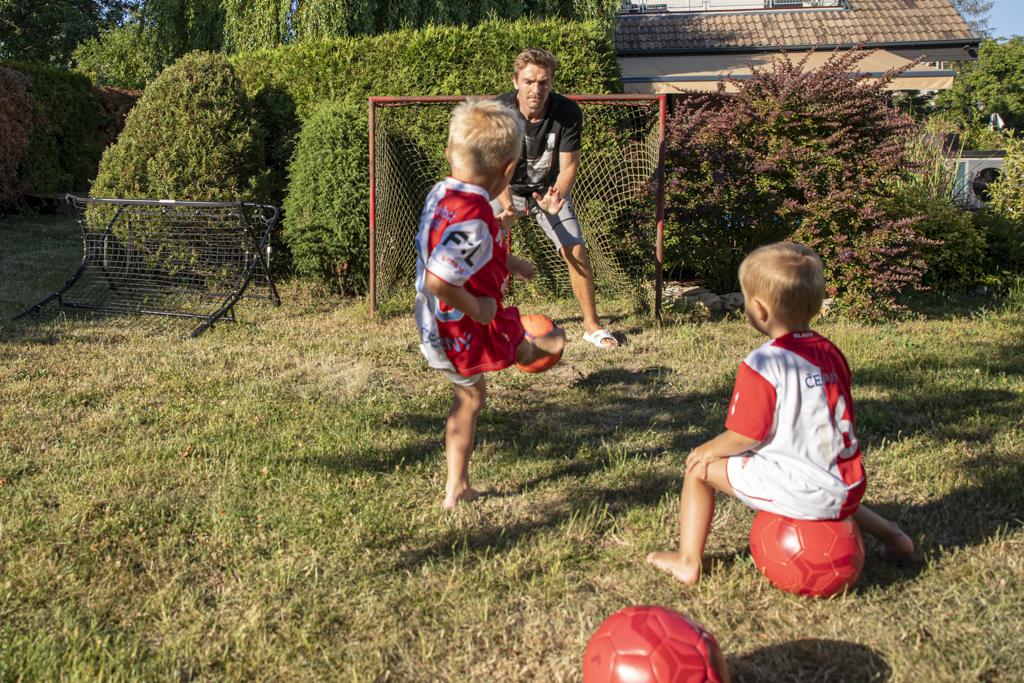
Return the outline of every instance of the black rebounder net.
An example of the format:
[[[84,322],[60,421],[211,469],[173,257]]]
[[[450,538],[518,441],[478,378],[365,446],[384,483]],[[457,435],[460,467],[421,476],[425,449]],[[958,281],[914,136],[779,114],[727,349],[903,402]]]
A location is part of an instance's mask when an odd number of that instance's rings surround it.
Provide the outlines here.
[[[584,119],[581,160],[573,192],[573,202],[588,250],[598,291],[631,298],[639,309],[657,308],[657,242],[661,194],[661,144],[664,132],[664,103],[656,96],[572,96],[582,108]],[[413,284],[416,269],[415,240],[420,212],[429,189],[446,174],[448,168],[444,154],[451,111],[464,97],[412,98],[371,98],[371,306],[378,307]],[[520,219],[512,229],[513,251],[535,262],[538,274],[529,284],[517,283],[510,300],[538,295],[559,296],[572,295],[567,266],[533,219]]]
[[[279,305],[280,299],[269,273],[270,236],[278,217],[277,207],[239,202],[186,202],[156,200],[97,199],[67,195],[82,229],[83,257],[79,269],[62,288],[17,317],[38,314],[50,306],[75,311],[128,315],[147,314],[193,319],[197,324],[190,335],[198,336],[218,320],[234,320],[234,306],[242,299],[262,298]]]

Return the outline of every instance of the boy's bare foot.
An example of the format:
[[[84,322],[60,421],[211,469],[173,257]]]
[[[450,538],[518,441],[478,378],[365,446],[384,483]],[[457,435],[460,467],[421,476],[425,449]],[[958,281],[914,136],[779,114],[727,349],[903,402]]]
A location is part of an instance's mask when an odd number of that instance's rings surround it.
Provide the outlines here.
[[[911,538],[906,534],[900,531],[900,533],[884,542],[882,555],[885,560],[896,562],[908,560],[913,556],[914,548],[914,544]]]
[[[447,493],[443,503],[444,510],[453,510],[459,502],[469,502],[478,498],[483,494],[479,491],[470,487],[466,487],[461,489]]]
[[[660,570],[670,574],[679,581],[685,584],[694,584],[699,581],[701,570],[700,562],[694,563],[686,563],[679,552],[661,551],[648,554],[646,560]]]

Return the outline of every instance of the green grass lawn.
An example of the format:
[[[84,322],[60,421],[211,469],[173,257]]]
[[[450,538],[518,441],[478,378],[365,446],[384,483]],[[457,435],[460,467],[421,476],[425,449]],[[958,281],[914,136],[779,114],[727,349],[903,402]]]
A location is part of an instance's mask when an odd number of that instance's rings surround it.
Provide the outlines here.
[[[736,365],[761,339],[744,321],[653,323],[624,313],[612,322],[628,341],[617,353],[602,352],[579,341],[582,328],[572,302],[527,305],[564,323],[572,340],[561,365],[539,377],[506,370],[493,379],[470,473],[491,495],[452,514],[442,512],[443,424],[451,391],[419,355],[411,314],[369,323],[366,302],[313,297],[300,283],[281,283],[282,307],[242,303],[237,324],[223,323],[196,340],[182,339],[185,327],[49,317],[23,324],[7,322],[13,314],[58,288],[75,269],[82,250],[72,220],[44,217],[0,222],[0,680],[136,680],[579,681],[581,656],[589,635],[606,616],[627,605],[657,604],[689,614],[716,635],[739,681],[1014,681],[1024,672],[1024,307],[981,300],[878,326],[828,319],[817,326],[844,350],[853,368],[859,433],[870,478],[866,502],[910,532],[920,547],[920,563],[887,566],[869,538],[866,568],[855,591],[824,601],[780,593],[757,574],[746,547],[752,513],[734,500],[721,500],[709,543],[710,565],[699,587],[683,588],[644,564],[645,553],[674,545],[682,464],[689,449],[721,429]]]

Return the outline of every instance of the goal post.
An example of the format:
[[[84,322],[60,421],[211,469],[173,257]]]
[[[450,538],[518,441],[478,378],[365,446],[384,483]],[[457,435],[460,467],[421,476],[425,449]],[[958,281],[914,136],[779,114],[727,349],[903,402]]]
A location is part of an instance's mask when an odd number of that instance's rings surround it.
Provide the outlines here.
[[[664,150],[667,95],[565,95],[579,104],[584,114],[580,164],[572,195],[598,290],[630,295],[638,309],[649,309],[660,318],[664,244]],[[388,298],[414,282],[416,265],[415,239],[423,203],[431,187],[446,176],[448,168],[444,155],[451,110],[468,96],[369,97],[369,288],[371,317]],[[534,220],[519,219],[512,230],[513,250],[533,260],[539,273],[528,287],[555,294],[571,293],[567,267]]]

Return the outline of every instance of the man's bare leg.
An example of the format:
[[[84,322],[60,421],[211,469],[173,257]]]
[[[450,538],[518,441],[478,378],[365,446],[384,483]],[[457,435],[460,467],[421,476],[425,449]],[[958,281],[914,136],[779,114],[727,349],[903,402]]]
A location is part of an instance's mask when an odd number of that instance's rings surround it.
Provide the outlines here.
[[[580,305],[583,319],[583,325],[586,332],[591,333],[603,327],[597,314],[593,273],[590,261],[585,246],[581,244],[576,244],[562,249],[561,254],[568,267],[571,284],[574,294]],[[612,340],[605,340],[602,344],[608,348],[617,346],[617,342]]]

